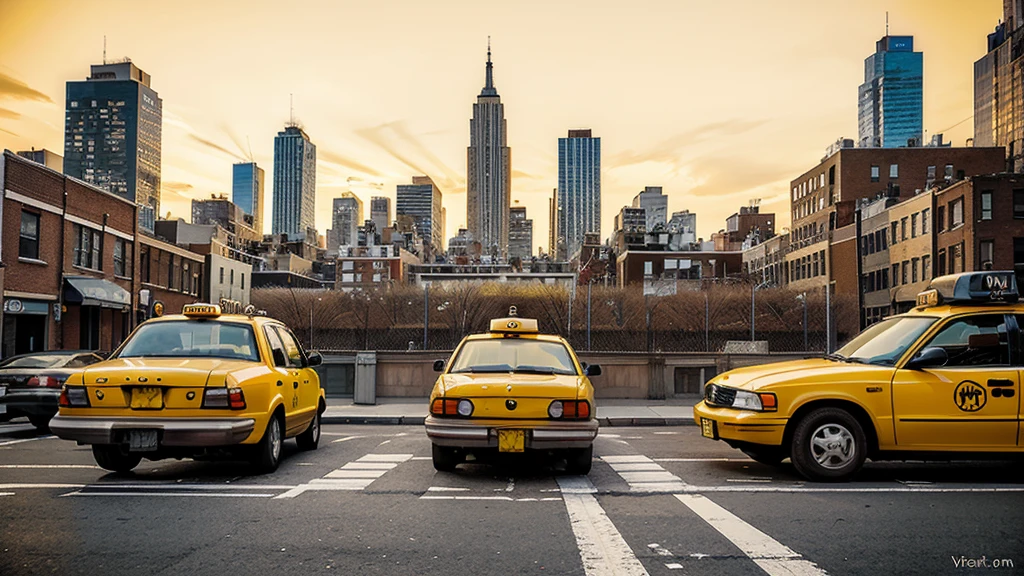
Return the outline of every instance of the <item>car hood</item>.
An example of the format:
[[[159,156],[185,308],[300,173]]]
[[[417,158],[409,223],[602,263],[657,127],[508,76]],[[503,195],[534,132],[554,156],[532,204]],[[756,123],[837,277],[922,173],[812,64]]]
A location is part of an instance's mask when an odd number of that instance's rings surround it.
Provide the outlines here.
[[[84,384],[91,386],[117,386],[142,383],[159,386],[180,387],[201,387],[210,384],[222,385],[224,376],[230,373],[241,373],[248,370],[262,370],[263,364],[250,361],[210,358],[117,358],[92,365],[84,371]],[[244,379],[244,374],[235,374],[240,379]]]
[[[880,372],[893,372],[893,367],[835,361],[822,358],[808,359],[764,364],[730,370],[715,378],[710,382],[727,387],[755,391],[770,386],[782,384],[819,384],[825,381],[837,382],[862,378],[869,374],[876,374]]]
[[[550,398],[571,396],[576,397],[579,388],[582,384],[582,378],[575,375],[502,374],[446,374],[441,377],[441,386],[445,395],[470,398],[491,397],[522,397]]]

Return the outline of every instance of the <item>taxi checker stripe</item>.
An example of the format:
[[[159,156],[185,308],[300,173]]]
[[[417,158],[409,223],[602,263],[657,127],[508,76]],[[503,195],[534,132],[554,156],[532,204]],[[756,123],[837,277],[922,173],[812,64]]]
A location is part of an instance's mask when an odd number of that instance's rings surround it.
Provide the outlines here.
[[[828,574],[813,563],[803,558],[797,553],[744,521],[701,494],[675,494],[676,498],[728,539],[761,568],[766,573],[773,576],[820,576]]]

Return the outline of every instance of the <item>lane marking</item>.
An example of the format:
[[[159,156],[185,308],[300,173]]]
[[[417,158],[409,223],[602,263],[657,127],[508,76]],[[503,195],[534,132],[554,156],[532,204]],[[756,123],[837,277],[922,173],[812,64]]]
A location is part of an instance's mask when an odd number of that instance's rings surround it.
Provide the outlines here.
[[[275,499],[290,499],[309,491],[356,491],[363,490],[390,470],[413,458],[413,454],[367,454],[352,462],[348,462],[341,467],[328,473],[323,477],[298,486],[292,487],[285,492],[274,496]]]
[[[709,458],[653,458],[653,461],[658,462],[753,462],[755,461],[745,458],[707,457]]]
[[[824,576],[826,572],[791,549],[780,543],[702,495],[696,494],[677,494],[675,497],[729,540],[765,572],[772,576]]]
[[[587,576],[648,576],[647,572],[604,511],[593,494],[596,490],[586,476],[578,477],[560,477],[556,480],[562,488],[564,502],[580,553],[582,563]]]
[[[687,484],[677,476],[668,471],[648,457],[640,454],[633,455],[614,455],[601,457],[609,466],[625,480],[630,487],[631,491],[642,492],[655,492],[684,490]]]
[[[57,437],[53,435],[46,435],[48,436],[43,436],[31,438],[13,440],[4,442],[0,442],[0,447],[3,447],[31,441],[39,440],[52,439]]]
[[[754,477],[748,478],[727,478],[725,482],[746,483],[772,483],[772,478]]]
[[[657,543],[652,543],[647,546],[652,550],[652,551],[661,556],[674,556],[671,552],[663,547]]]
[[[272,493],[225,493],[203,492],[119,492],[109,491],[91,492],[76,491],[61,495],[61,497],[80,497],[84,496],[127,497],[228,497],[251,498],[272,498],[276,495]]]
[[[434,486],[430,486],[427,491],[430,492],[443,492],[470,491],[470,488],[460,487],[450,487]]]
[[[331,443],[338,443],[345,442],[351,440],[365,438],[365,436],[348,436],[346,437],[340,438],[332,441]]]
[[[457,496],[459,495],[443,496],[424,495],[419,498],[425,500],[448,500],[471,501],[496,501],[519,502],[540,502],[561,501],[563,498],[554,498],[550,497],[540,498],[515,498],[508,496]]]
[[[34,489],[75,489],[84,487],[84,484],[61,484],[59,483],[45,484],[11,483],[0,484],[0,490]]]
[[[414,457],[410,459],[416,461],[432,460],[432,457],[422,456],[417,456],[419,457]]]
[[[674,570],[678,569],[682,569],[683,567],[681,564],[677,563],[666,563],[665,565],[667,569]]]
[[[16,494],[13,492],[0,492],[0,497],[7,496],[12,496]]]
[[[6,465],[0,465],[0,469],[102,469],[98,466],[90,465],[55,465],[33,464],[10,464]]]
[[[681,434],[680,432],[670,431],[657,431],[652,434],[657,435],[677,435]]]

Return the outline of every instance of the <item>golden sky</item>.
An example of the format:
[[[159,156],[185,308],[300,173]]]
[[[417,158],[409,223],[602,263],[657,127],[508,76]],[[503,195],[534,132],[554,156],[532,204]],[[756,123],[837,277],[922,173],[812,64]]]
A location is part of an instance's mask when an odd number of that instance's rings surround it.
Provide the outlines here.
[[[958,146],[973,133],[973,62],[985,54],[985,38],[1001,18],[1001,0],[633,0],[528,0],[481,2],[472,0],[282,1],[120,1],[0,0],[0,149],[46,148],[63,154],[64,82],[88,77],[89,65],[101,62],[105,34],[109,59],[128,56],[149,75],[164,104],[162,211],[189,218],[189,199],[230,191],[231,164],[252,155],[267,172],[268,231],[274,137],[289,118],[289,94],[294,94],[295,114],[318,148],[317,225],[322,234],[329,226],[331,198],[350,189],[368,204],[370,195],[394,196],[396,185],[426,173],[440,185],[447,214],[447,238],[465,223],[465,171],[472,105],[483,84],[487,35],[492,36],[496,86],[505,105],[513,168],[512,199],[522,201],[534,223],[534,246],[547,244],[547,200],[557,183],[557,140],[571,128],[591,128],[603,145],[602,235],[609,236],[615,213],[646,185],[663,185],[671,210],[698,211],[698,233],[705,237],[723,227],[727,216],[757,197],[788,226],[787,182],[818,163],[826,146],[840,137],[857,137],[857,87],[863,80],[863,62],[883,34],[886,9],[893,35],[913,35],[925,62],[924,118],[926,137],[941,131]]]

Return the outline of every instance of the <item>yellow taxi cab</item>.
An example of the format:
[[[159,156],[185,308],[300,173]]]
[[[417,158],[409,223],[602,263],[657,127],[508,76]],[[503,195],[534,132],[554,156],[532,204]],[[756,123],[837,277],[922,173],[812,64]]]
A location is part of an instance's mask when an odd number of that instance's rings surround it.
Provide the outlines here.
[[[136,467],[143,457],[152,460],[223,455],[247,457],[260,471],[273,471],[279,464],[283,439],[295,437],[300,449],[315,450],[320,440],[320,419],[327,403],[314,367],[323,361],[317,352],[306,353],[290,330],[281,322],[254,314],[223,314],[219,305],[197,304],[185,306],[182,314],[155,318],[142,323],[106,361],[94,364],[67,380],[60,393],[58,414],[51,422],[51,430],[59,437],[91,446],[96,462],[104,469],[124,473]]]
[[[425,420],[426,432],[431,441],[434,467],[440,471],[451,471],[470,454],[478,458],[495,453],[521,453],[527,450],[557,451],[566,457],[566,471],[575,474],[589,474],[593,457],[593,442],[599,429],[595,417],[594,390],[589,378],[601,374],[600,366],[581,363],[566,340],[558,336],[539,334],[537,319],[518,318],[513,306],[508,317],[491,320],[489,333],[471,335],[463,339],[447,362],[438,359],[433,368],[440,372],[430,396],[429,415]]]
[[[987,271],[944,276],[934,279],[912,310],[871,325],[835,353],[819,358],[749,367],[723,373],[705,385],[703,400],[694,407],[694,418],[704,437],[724,441],[762,463],[777,464],[788,456],[798,472],[812,481],[847,480],[860,469],[866,459],[942,459],[1014,456],[1024,454],[1024,432],[1021,428],[1021,379],[1024,368],[1024,304],[1020,303],[1014,272]]]

